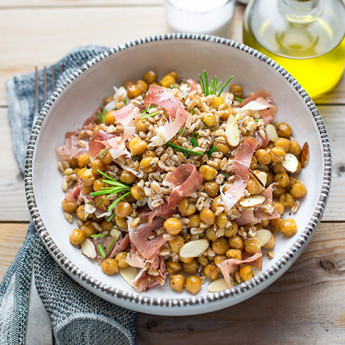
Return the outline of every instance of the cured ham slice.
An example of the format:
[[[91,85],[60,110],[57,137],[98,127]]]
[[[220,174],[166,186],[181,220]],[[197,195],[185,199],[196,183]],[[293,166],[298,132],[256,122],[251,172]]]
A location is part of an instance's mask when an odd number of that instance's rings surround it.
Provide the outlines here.
[[[246,259],[242,260],[230,259],[226,260],[221,263],[217,265],[222,273],[227,284],[230,288],[234,286],[234,284],[232,278],[232,277],[238,265],[246,263],[260,270],[262,269],[262,254],[263,253],[259,252],[255,254]]]
[[[272,104],[273,100],[272,95],[268,91],[264,90],[259,90],[246,98],[240,103],[240,107],[244,109],[249,109],[256,110],[260,113],[260,117],[265,121],[265,124],[269,124],[275,119],[277,112],[277,107]]]
[[[65,198],[66,201],[77,201],[77,199],[81,191],[79,184],[78,183],[73,189],[66,193]]]
[[[59,161],[68,161],[72,159],[72,158],[76,158],[80,155],[88,152],[88,141],[84,140],[79,140],[77,136],[78,132],[68,132],[67,134],[66,132],[65,142],[63,146],[60,146],[56,148],[56,153]]]
[[[140,117],[137,111],[135,111],[135,106],[134,108],[133,104],[128,104],[130,105],[125,106],[118,110],[113,110],[112,109],[111,114],[114,118],[116,123],[120,123],[124,128],[124,129],[132,134],[136,134],[136,123],[139,119]]]
[[[102,149],[103,150],[106,146],[104,142],[106,142],[105,141],[115,137],[115,135],[113,134],[109,134],[103,131],[104,130],[98,130],[92,137],[89,143],[89,156],[92,158],[96,158]]]
[[[270,140],[267,134],[265,134],[265,139],[261,139],[263,138],[257,133],[259,132],[255,132],[254,137],[254,138],[258,143],[258,149],[263,149],[267,147],[269,143]]]
[[[223,192],[223,187],[221,190],[222,202],[228,212],[240,199],[243,195],[247,185],[250,177],[250,173],[249,168],[251,163],[252,157],[257,147],[258,143],[256,140],[250,137],[245,137],[241,142],[235,155],[232,170],[236,176],[234,182],[226,192]]]
[[[187,81],[190,85],[190,90],[188,91],[192,92],[196,90],[197,90],[197,88],[198,84],[193,80],[192,79],[188,79]]]
[[[119,253],[125,250],[130,242],[129,236],[128,234],[125,236],[120,240],[114,243],[111,249],[110,249],[111,251],[109,255],[107,257],[113,258]],[[107,247],[106,249],[108,249]]]
[[[92,130],[93,128],[96,124],[97,117],[97,113],[101,113],[102,111],[102,107],[98,107],[91,116],[86,119],[83,124],[83,129],[88,130]]]
[[[152,222],[155,217],[161,217],[165,219],[169,218],[171,215],[175,213],[175,207],[174,209],[170,208],[168,204],[165,201],[164,203],[157,207],[149,213],[147,219],[148,225],[152,225]]]

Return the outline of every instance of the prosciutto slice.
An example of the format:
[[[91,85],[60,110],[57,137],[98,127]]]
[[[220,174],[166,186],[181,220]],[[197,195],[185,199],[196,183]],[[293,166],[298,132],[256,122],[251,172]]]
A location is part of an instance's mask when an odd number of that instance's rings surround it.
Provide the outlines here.
[[[267,147],[269,143],[270,140],[267,134],[265,135],[265,139],[261,139],[263,138],[258,134],[257,130],[254,135],[254,139],[258,142],[258,149],[263,149]]]
[[[98,130],[92,137],[89,144],[89,156],[92,158],[96,158],[102,149],[103,150],[106,146],[105,141],[115,137],[115,136],[116,135],[107,133],[102,130]]]
[[[166,241],[162,235],[154,237],[153,239],[149,239],[149,234],[156,230],[160,229],[163,226],[165,219],[161,217],[155,217],[150,225],[146,224],[142,224],[137,227],[133,229],[129,229],[129,235],[130,241],[137,249],[140,254],[146,259],[150,259],[159,252],[160,249]]]
[[[192,92],[196,90],[197,90],[197,85],[198,85],[194,80],[190,79],[187,80],[187,81],[190,85],[190,90],[188,91]]]
[[[134,108],[133,104],[128,104],[130,105],[125,106],[118,110],[113,110],[111,111],[111,115],[115,118],[115,122],[121,124],[124,128],[124,129],[132,134],[136,134],[136,123],[139,119],[140,118],[139,114],[135,110],[135,106]]]
[[[265,122],[265,124],[269,124],[275,119],[277,112],[277,107],[272,104],[273,100],[272,95],[268,91],[264,90],[259,90],[246,98],[240,103],[240,107],[246,109],[246,108],[251,109],[258,109],[260,116]],[[251,103],[251,107],[249,107],[249,103]]]
[[[278,184],[276,183],[272,183],[271,185],[264,190],[261,194],[261,195],[265,197],[265,202],[256,210],[252,208],[247,209],[249,208],[243,209],[243,210],[240,217],[236,219],[236,223],[241,226],[243,225],[250,224],[256,224],[261,222],[267,220],[278,218],[280,217],[280,215],[274,206],[274,212],[272,214],[265,212],[262,208],[262,206],[272,202],[272,195],[274,186]]]
[[[228,211],[238,202],[243,195],[247,185],[250,177],[250,173],[249,168],[251,163],[252,157],[257,147],[258,143],[256,140],[250,137],[246,137],[240,143],[234,159],[232,170],[236,176],[234,182],[226,192],[223,192],[223,187],[221,190],[222,200],[223,204]]]
[[[88,152],[88,141],[84,140],[79,140],[77,137],[78,132],[69,132],[67,133],[66,133],[64,145],[56,148],[56,153],[59,161],[68,161],[72,159],[72,158],[76,158],[80,155]],[[82,143],[82,145],[79,144]]]
[[[129,236],[128,234],[125,236],[120,240],[114,243],[114,244],[110,250],[111,250],[110,254],[107,257],[113,258],[119,253],[125,250],[130,242]],[[108,249],[107,247],[106,249]]]
[[[168,203],[164,202],[164,203],[157,207],[149,213],[147,219],[148,225],[152,225],[152,222],[155,217],[160,217],[166,219],[170,217],[171,215],[175,213],[175,208],[173,208],[173,209],[169,207]]]
[[[226,260],[221,263],[217,265],[223,275],[228,287],[232,288],[234,285],[232,278],[232,276],[235,271],[237,266],[241,264],[247,263],[256,268],[260,270],[262,269],[262,254],[263,253],[259,252],[246,259],[242,260],[230,259]]]
[[[98,107],[91,116],[86,119],[83,124],[83,129],[88,130],[92,130],[96,123],[97,117],[97,113],[101,113],[102,111],[102,107]]]
[[[201,186],[203,179],[193,164],[183,164],[172,172],[168,173],[166,177],[163,182],[164,185],[169,186],[173,186],[173,189],[169,198],[168,206],[172,209],[176,208],[182,199],[194,193]]]
[[[70,202],[71,201],[77,201],[77,199],[81,191],[80,185],[78,183],[73,189],[66,193],[65,198],[65,200]]]

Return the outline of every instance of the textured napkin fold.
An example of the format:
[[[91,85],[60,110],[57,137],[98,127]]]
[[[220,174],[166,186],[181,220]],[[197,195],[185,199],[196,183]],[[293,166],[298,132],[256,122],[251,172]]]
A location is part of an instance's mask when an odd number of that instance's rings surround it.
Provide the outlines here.
[[[25,340],[30,291],[30,283],[33,272],[38,293],[50,317],[56,345],[93,344],[106,344],[127,345],[134,344],[135,334],[135,313],[107,302],[86,290],[64,273],[51,257],[43,245],[32,223],[28,229],[26,238],[14,261],[8,269],[0,286],[0,344],[13,345],[25,344]],[[12,135],[14,152],[21,171],[23,174],[26,148],[34,121],[35,73],[17,76],[7,82],[8,104],[8,112]],[[84,46],[74,50],[62,59],[53,65],[55,73],[55,85],[57,86],[72,73],[90,59],[108,48],[96,46]],[[43,70],[39,74],[39,83],[40,93],[39,108],[43,107]],[[51,82],[51,66],[47,69],[48,77],[47,84],[50,89]],[[63,65],[63,74],[59,74],[59,64]]]

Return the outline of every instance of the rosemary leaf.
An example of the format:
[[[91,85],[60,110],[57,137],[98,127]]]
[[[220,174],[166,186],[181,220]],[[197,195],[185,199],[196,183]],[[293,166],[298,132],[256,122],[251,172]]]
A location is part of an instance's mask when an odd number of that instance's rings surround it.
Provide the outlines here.
[[[207,153],[209,157],[211,157],[213,153],[217,150],[217,146],[215,146],[211,148],[208,152],[209,153]]]
[[[115,212],[113,211],[111,215],[105,220],[108,222],[110,222],[115,216]]]
[[[231,76],[225,83],[222,87],[217,96],[220,97],[221,95],[221,94],[225,88],[233,78],[233,76]]]
[[[97,247],[98,250],[100,255],[101,255],[101,257],[103,260],[106,256],[105,250],[104,249],[102,245],[100,244],[98,244]]]
[[[131,194],[131,192],[127,192],[117,199],[109,206],[108,211],[109,212],[115,207],[118,202],[130,194]]]
[[[90,236],[93,238],[104,237],[105,237],[105,234],[94,234]]]
[[[190,110],[190,114],[194,115],[195,113],[195,108],[194,107]]]
[[[191,137],[190,140],[194,147],[198,147],[198,142],[196,141],[197,140]]]
[[[109,252],[112,246],[115,241],[115,238],[113,238],[109,246],[107,251]]]
[[[244,100],[238,97],[234,97],[238,102],[242,102]]]
[[[166,145],[177,151],[190,155],[202,156],[203,154],[202,152],[198,152],[191,150],[185,148],[171,143],[169,142],[167,142]]]
[[[154,116],[160,113],[158,112],[160,111],[158,111],[148,114],[142,116],[141,119],[143,119]]]

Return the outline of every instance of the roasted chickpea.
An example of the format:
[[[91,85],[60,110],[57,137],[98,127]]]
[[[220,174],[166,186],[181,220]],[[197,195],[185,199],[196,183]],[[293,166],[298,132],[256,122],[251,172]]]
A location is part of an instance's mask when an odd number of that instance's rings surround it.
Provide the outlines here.
[[[190,263],[193,259],[193,257],[190,257],[184,258],[179,255],[179,258],[182,263]]]
[[[85,223],[85,224],[81,226],[81,230],[84,232],[85,236],[85,237],[89,237],[97,232],[95,228],[91,222],[89,222]]]
[[[183,268],[183,271],[188,274],[192,274],[196,273],[197,269],[198,269],[199,265],[196,259],[192,259],[189,263],[184,263],[182,264]]]
[[[170,246],[171,251],[175,253],[179,253],[181,247],[184,245],[185,241],[183,237],[179,235],[177,235],[174,239],[168,242]]]
[[[83,185],[88,186],[93,186],[93,184],[95,180],[95,178],[92,173],[91,169],[85,169],[81,175],[80,176],[81,179],[83,183]]]
[[[280,186],[276,186],[273,191],[273,196],[276,198],[280,197],[282,195],[286,192],[285,188],[284,188]]]
[[[307,190],[305,186],[301,181],[297,180],[293,183],[291,188],[290,193],[293,198],[298,199],[302,198],[307,194]]]
[[[211,278],[213,280],[217,279],[219,274],[219,273],[215,264],[211,263],[212,264],[208,264],[204,269],[204,273],[205,277]]]
[[[235,115],[235,112],[233,108],[229,107],[219,113],[219,115],[223,120],[227,120],[228,119],[230,115]]]
[[[267,179],[266,186],[269,186],[274,180],[274,175],[271,173],[267,173]]]
[[[234,249],[238,249],[242,250],[244,246],[243,240],[239,235],[235,235],[235,236],[229,238],[228,243],[229,241],[229,246]]]
[[[213,107],[211,108],[217,109],[219,109],[217,108],[225,102],[225,101],[223,97],[215,97],[215,99],[214,100],[210,102],[210,105]]]
[[[154,151],[148,149],[142,154],[142,158],[151,157],[153,158],[157,156],[156,155]]]
[[[199,263],[200,264],[203,266],[206,266],[209,262],[206,256],[199,256],[197,259],[197,260]]]
[[[216,232],[212,227],[208,227],[210,228],[207,228],[205,232],[205,236],[208,240],[213,241],[217,239]]]
[[[290,137],[292,133],[292,129],[291,128],[287,123],[281,122],[276,125],[277,132],[279,137],[289,138]]]
[[[212,203],[211,208],[213,212],[216,212],[217,208],[221,206],[224,206],[220,204],[219,201],[221,201],[221,196],[216,196],[218,197],[214,198]]]
[[[109,258],[104,260],[103,260],[101,264],[101,268],[104,273],[108,275],[114,275],[118,273],[118,265],[115,259],[111,258]]]
[[[212,181],[208,181],[210,182],[206,182],[204,185],[205,192],[207,193],[209,197],[216,197],[218,195],[219,191],[219,186],[216,182]]]
[[[248,182],[247,187],[248,192],[252,195],[254,195],[260,192],[262,188],[261,187],[256,179],[251,178]]]
[[[273,169],[276,174],[280,174],[285,172],[287,171],[283,165],[282,163],[276,163],[273,168]]]
[[[244,241],[244,248],[247,253],[253,254],[257,253],[260,249],[261,245],[261,243],[259,239],[255,237],[251,237],[253,238],[248,238],[245,240]]]
[[[296,222],[293,218],[289,218],[285,220],[283,220],[281,221],[280,226],[280,230],[285,236],[290,237],[294,236],[296,234],[297,230],[297,226]]]
[[[247,281],[251,279],[254,275],[251,266],[247,265],[245,265],[241,267],[239,271],[239,274],[243,281]]]
[[[61,202],[62,208],[65,212],[71,213],[75,211],[78,207],[78,205],[76,201],[70,201],[64,200]]]
[[[116,216],[115,217],[115,221],[119,228],[124,229],[128,229],[128,227],[126,219]]]
[[[164,226],[169,235],[175,235],[179,234],[182,229],[182,224],[181,220],[173,217],[166,219],[164,223]]]
[[[243,87],[241,85],[237,84],[233,84],[229,87],[229,91],[236,97],[241,98],[243,97]]]
[[[203,165],[199,168],[199,172],[202,176],[205,181],[210,181],[214,180],[217,175],[217,170],[214,168],[208,165]]]
[[[276,218],[271,220],[270,221],[270,230],[273,232],[279,232],[280,230],[280,224],[282,220],[281,218]]]
[[[280,147],[274,147],[270,149],[270,153],[271,159],[273,162],[280,163],[284,160],[286,153],[284,149]]]
[[[112,157],[110,153],[110,151],[106,151],[106,153],[102,156],[101,161],[105,164],[107,165],[111,163],[112,161]]]
[[[77,208],[76,213],[77,217],[82,221],[86,221],[87,218],[85,214],[85,205],[81,205]]]
[[[227,217],[225,213],[222,213],[216,217],[216,223],[219,228],[223,229],[226,225],[227,221]]]
[[[238,249],[230,249],[226,252],[226,256],[232,259],[241,260],[242,258],[242,251]]]
[[[136,185],[134,185],[131,189],[131,194],[134,199],[137,200],[143,201],[145,197],[145,194],[143,189]]]
[[[71,244],[74,245],[79,245],[83,242],[85,238],[85,234],[82,230],[76,229],[74,229],[70,235],[69,238]]]
[[[229,245],[227,241],[224,237],[219,237],[221,238],[218,238],[212,242],[212,249],[215,254],[225,254],[229,249]]]
[[[275,238],[273,234],[272,235],[272,236],[269,242],[264,246],[262,247],[265,249],[270,250],[274,248],[275,244]]]
[[[300,162],[299,160],[297,170],[293,173],[294,175],[299,173],[302,167]]]
[[[115,207],[115,215],[121,218],[124,218],[128,216],[132,213],[132,209],[131,205],[127,202],[119,202]]]
[[[141,93],[145,93],[147,92],[149,87],[147,83],[146,82],[142,80],[138,80],[137,82],[137,86],[138,86],[141,92]]]
[[[106,105],[111,102],[115,100],[114,99],[112,96],[110,96],[103,99],[104,106],[105,105]]]
[[[102,229],[105,231],[110,231],[112,230],[114,225],[111,221],[109,222],[105,220],[105,222],[104,220],[101,224]]]
[[[295,202],[294,198],[288,193],[284,193],[286,194],[282,194],[279,198],[279,202],[285,207],[283,208],[289,208],[293,207],[293,206]]]
[[[196,209],[196,205],[192,203],[189,203],[187,198],[184,199],[183,198],[179,204],[179,211],[182,216],[187,217],[195,213]]]
[[[275,175],[275,182],[277,182],[280,187],[286,188],[289,184],[289,175],[285,172],[281,173],[279,173]]]
[[[156,72],[152,70],[149,70],[144,74],[143,79],[147,84],[151,84],[156,82],[157,80],[157,74]]]
[[[83,194],[87,195],[88,194],[92,193],[93,191],[93,185],[89,186],[87,186],[83,185],[82,190]]]
[[[214,264],[217,265],[221,264],[221,263],[227,259],[226,255],[215,255],[214,258]]]
[[[185,277],[181,274],[174,274],[170,276],[170,285],[174,290],[178,292],[182,292],[184,290],[184,286],[186,282],[186,281]]]
[[[175,79],[176,81],[178,78],[178,73],[175,71],[171,71],[166,74],[173,76]]]
[[[127,268],[129,266],[127,262],[126,263],[127,254],[129,253],[125,252],[121,252],[116,255],[115,259],[117,263],[119,268]]]
[[[172,75],[168,74],[163,77],[163,78],[160,82],[161,86],[168,88],[172,87],[171,86],[171,84],[175,84],[176,82],[176,80]]]
[[[105,211],[106,210],[107,210],[110,205],[110,200],[104,195],[99,195],[94,198],[95,205],[96,207],[101,209]]]
[[[129,80],[125,82],[123,86],[124,86],[125,89],[128,89],[128,87],[135,84],[135,82],[131,80]]]
[[[127,94],[130,99],[136,98],[137,97],[142,93],[140,89],[137,84],[131,84],[133,85],[129,85],[127,89]]]
[[[157,171],[158,168],[156,163],[155,162],[153,157],[146,157],[142,159],[140,163],[140,168],[143,172],[147,173],[151,173]]]
[[[142,132],[147,132],[147,130],[148,130],[146,125],[143,121],[143,119],[142,121],[141,119],[137,121],[136,124],[136,131],[137,133]]]
[[[113,110],[107,112],[105,117],[104,120],[104,121],[107,126],[114,125],[115,123],[115,119],[114,115],[115,111]]]
[[[182,265],[178,262],[173,262],[172,260],[168,260],[166,266],[167,266],[167,270],[170,275],[172,275],[176,274],[182,270]]]
[[[257,158],[254,156],[253,155],[250,165],[250,169],[253,170],[257,168]]]
[[[202,283],[200,278],[196,276],[191,276],[187,278],[186,283],[186,290],[191,293],[194,294],[198,293],[200,291]]]
[[[216,123],[216,119],[215,115],[214,115],[211,113],[207,113],[203,115],[202,120],[205,124],[206,126],[210,127],[214,127]]]
[[[237,235],[238,231],[238,225],[235,221],[231,221],[231,225],[225,229],[225,233],[224,236],[227,237],[232,237],[236,235]]]
[[[99,170],[103,172],[106,170],[106,167],[104,163],[99,159],[95,159],[92,163],[91,166],[91,170],[93,175],[95,176],[100,175],[98,171]]]
[[[200,217],[201,221],[207,224],[208,225],[213,225],[215,222],[215,215],[212,210],[208,209],[203,209],[200,213]]]
[[[278,147],[282,147],[283,148],[285,152],[289,152],[289,151],[291,147],[291,141],[289,139],[285,138],[279,138],[274,142],[274,146]]]
[[[301,147],[297,141],[293,141],[292,140],[291,145],[289,152],[294,155],[298,158],[301,152]]]
[[[284,213],[284,209],[285,211],[283,204],[282,204],[279,202],[275,202],[275,206],[277,211],[280,215],[283,215]]]
[[[144,141],[139,137],[133,137],[129,142],[129,148],[132,156],[141,154],[145,151],[147,147],[147,143]]]
[[[123,183],[128,184],[128,185],[133,183],[136,179],[136,177],[133,173],[129,171],[123,170],[120,176],[120,181]]]
[[[198,227],[200,224],[201,220],[199,215],[198,214],[194,214],[189,217],[189,222],[188,226],[191,228]]]
[[[271,163],[271,157],[267,150],[263,149],[260,149],[255,152],[255,156],[260,164],[267,165]]]
[[[84,154],[79,155],[77,159],[79,167],[82,168],[86,167],[89,164],[90,160],[89,155],[86,153]]]
[[[217,143],[217,147],[216,152],[220,152],[224,154],[225,155],[229,154],[230,148],[227,144]]]

